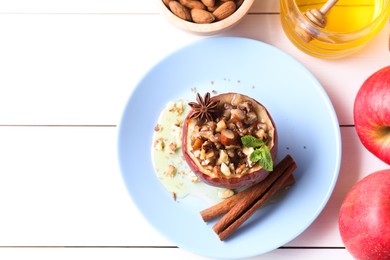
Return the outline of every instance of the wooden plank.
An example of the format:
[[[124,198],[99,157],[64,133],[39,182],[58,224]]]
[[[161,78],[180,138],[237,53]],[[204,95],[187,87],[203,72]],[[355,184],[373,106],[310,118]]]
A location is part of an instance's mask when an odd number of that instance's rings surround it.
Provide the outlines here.
[[[113,127],[0,127],[0,156],[2,162],[0,166],[0,207],[2,211],[0,218],[0,246],[151,246],[173,246],[161,234],[152,228],[138,211],[127,192],[119,170],[116,153],[117,128]],[[286,246],[342,246],[337,227],[337,214],[340,204],[348,189],[358,180],[372,171],[384,168],[386,166],[365,150],[360,143],[353,128],[343,127],[342,132],[344,155],[339,180],[328,204],[317,220],[304,232]]]
[[[161,47],[156,49],[155,44],[164,35],[144,34],[144,30],[151,31],[155,29],[152,20],[161,25],[160,29],[172,35],[176,32],[170,25],[160,22],[160,17],[121,15],[0,15],[0,124],[117,124],[129,95],[140,78],[159,60],[176,48],[191,42],[196,37],[176,36],[177,43],[165,41]],[[145,23],[144,27],[137,26]],[[6,24],[13,24],[12,28]]]
[[[338,228],[338,213],[342,202],[350,188],[362,178],[375,171],[389,168],[386,164],[378,159],[366,150],[361,143],[357,135],[354,127],[341,127],[342,147],[342,161],[339,176],[333,192],[326,206],[312,225],[304,232],[294,240],[287,244],[287,246],[303,246],[307,245],[314,246],[334,246],[338,247],[343,246]]]
[[[55,259],[61,260],[74,259],[93,259],[97,260],[110,259],[122,260],[135,259],[172,259],[205,260],[210,258],[204,257],[190,253],[178,248],[22,248],[12,248],[10,249],[0,249],[0,258],[9,260],[32,259],[48,260]],[[247,260],[261,260],[265,259],[282,260],[286,259],[299,260],[306,260],[316,259],[320,260],[337,259],[354,259],[345,249],[335,248],[314,249],[306,248],[304,249],[278,249],[266,254],[249,258]]]
[[[135,5],[134,1],[116,0],[109,1],[107,0],[68,0],[56,0],[52,1],[48,0],[36,0],[32,1],[24,0],[5,0],[0,2],[0,9],[2,13],[132,13],[136,14],[153,13],[157,13],[157,5],[155,5],[154,0],[146,0],[138,1]]]
[[[112,245],[146,245],[150,244],[171,245],[155,231],[150,226],[144,219],[133,204],[122,179],[117,160],[116,147],[117,129],[113,127],[0,127],[0,206],[1,210],[0,219],[0,246],[69,246],[78,245],[89,246]]]
[[[115,0],[52,0],[54,1],[46,0],[35,0],[31,1],[27,0],[4,0],[0,2],[0,13],[114,13],[121,14],[125,13],[130,14],[155,14],[159,12],[156,2],[160,0],[145,0],[134,2],[135,1]],[[271,13],[279,12],[279,1],[271,0],[263,0],[259,1],[255,1],[249,12],[252,13]]]
[[[157,15],[144,16],[132,15],[79,15],[75,14],[53,15],[9,15],[0,15],[0,70],[2,74],[0,78],[0,124],[104,124],[113,125],[118,124],[124,106],[131,92],[137,83],[149,69],[162,59],[179,48],[205,37],[188,34],[177,30]],[[319,80],[325,88],[333,103],[339,118],[340,124],[345,125],[353,124],[352,111],[354,94],[367,76],[374,71],[388,64],[390,57],[388,46],[389,25],[361,52],[346,59],[331,61],[314,58],[299,51],[291,44],[280,27],[278,15],[248,15],[241,24],[220,36],[237,36],[253,38],[271,44],[293,56],[305,65]],[[259,25],[254,30],[253,25]]]

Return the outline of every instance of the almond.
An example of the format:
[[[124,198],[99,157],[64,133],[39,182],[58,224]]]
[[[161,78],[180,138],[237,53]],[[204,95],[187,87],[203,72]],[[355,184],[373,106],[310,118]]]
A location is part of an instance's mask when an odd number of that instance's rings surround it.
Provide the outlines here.
[[[226,199],[233,196],[235,194],[233,190],[229,189],[226,189],[218,191],[218,197],[222,199]]]
[[[222,130],[227,128],[227,126],[225,120],[221,119],[220,122],[219,120],[216,126],[215,132],[221,132]]]
[[[220,168],[222,173],[226,176],[230,176],[231,174],[230,168],[224,163],[222,163]]]
[[[221,143],[226,146],[228,146],[234,144],[236,140],[236,137],[233,131],[228,129],[223,129],[221,132]]]
[[[218,21],[226,18],[235,12],[236,8],[236,5],[234,1],[228,1],[219,6],[213,13],[213,14]]]
[[[214,7],[215,6],[215,2],[217,1],[213,0],[201,0],[202,3],[207,7]]]
[[[196,138],[193,145],[192,146],[193,149],[196,150],[201,148],[202,144],[203,143],[201,138]]]
[[[218,8],[215,6],[211,7],[207,7],[207,10],[212,13],[213,12]]]
[[[220,167],[221,168],[220,166],[214,166],[212,169],[212,171],[215,177],[216,176],[221,176],[222,174]]]
[[[173,14],[177,16],[182,19],[189,21],[191,21],[191,15],[189,9],[188,9],[178,2],[176,1],[170,1],[169,3],[169,7]]]
[[[206,9],[206,7],[201,1],[193,0],[179,0],[180,3],[184,6],[190,9]]]
[[[191,14],[192,18],[195,23],[203,24],[212,23],[215,19],[215,18],[212,13],[202,9],[196,9],[196,8],[191,10]]]
[[[168,7],[169,7],[169,2],[174,1],[172,0],[162,0],[164,4]]]
[[[236,122],[244,120],[246,116],[244,112],[240,109],[232,109],[231,112],[231,120],[233,123],[237,123]]]

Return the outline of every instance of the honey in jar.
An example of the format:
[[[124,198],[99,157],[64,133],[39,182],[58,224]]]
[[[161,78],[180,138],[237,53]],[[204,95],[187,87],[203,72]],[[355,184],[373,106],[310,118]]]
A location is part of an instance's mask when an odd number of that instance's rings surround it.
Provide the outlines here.
[[[304,14],[307,10],[314,9],[320,9],[326,2],[326,0],[281,0],[281,22],[284,30],[289,39],[301,50],[313,56],[324,58],[340,58],[351,54],[362,48],[366,42],[367,42],[379,32],[387,21],[390,14],[390,0],[339,0],[326,14],[326,21],[324,28],[314,25]],[[310,35],[309,39],[306,35]]]

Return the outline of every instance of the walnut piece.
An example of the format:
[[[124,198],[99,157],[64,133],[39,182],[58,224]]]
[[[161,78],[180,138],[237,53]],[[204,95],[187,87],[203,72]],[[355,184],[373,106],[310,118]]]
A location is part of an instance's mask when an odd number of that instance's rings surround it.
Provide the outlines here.
[[[166,172],[164,172],[164,175],[171,177],[174,177],[176,173],[176,167],[170,164],[169,166],[168,164],[168,168]]]
[[[164,139],[160,137],[161,138],[157,138],[154,143],[154,147],[155,149],[160,151],[164,150],[165,144]]]

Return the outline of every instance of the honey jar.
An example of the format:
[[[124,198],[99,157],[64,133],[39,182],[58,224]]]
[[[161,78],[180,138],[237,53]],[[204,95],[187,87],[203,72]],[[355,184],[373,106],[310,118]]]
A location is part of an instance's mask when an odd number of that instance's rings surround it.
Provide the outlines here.
[[[324,15],[325,20],[323,26],[314,23],[306,13],[310,10],[319,10],[326,5],[328,1],[324,0],[280,0],[281,16],[281,22],[284,32],[290,40],[297,48],[310,55],[321,58],[332,59],[341,58],[357,52],[382,29],[385,24],[389,19],[390,13],[390,0],[340,0],[335,2]]]

